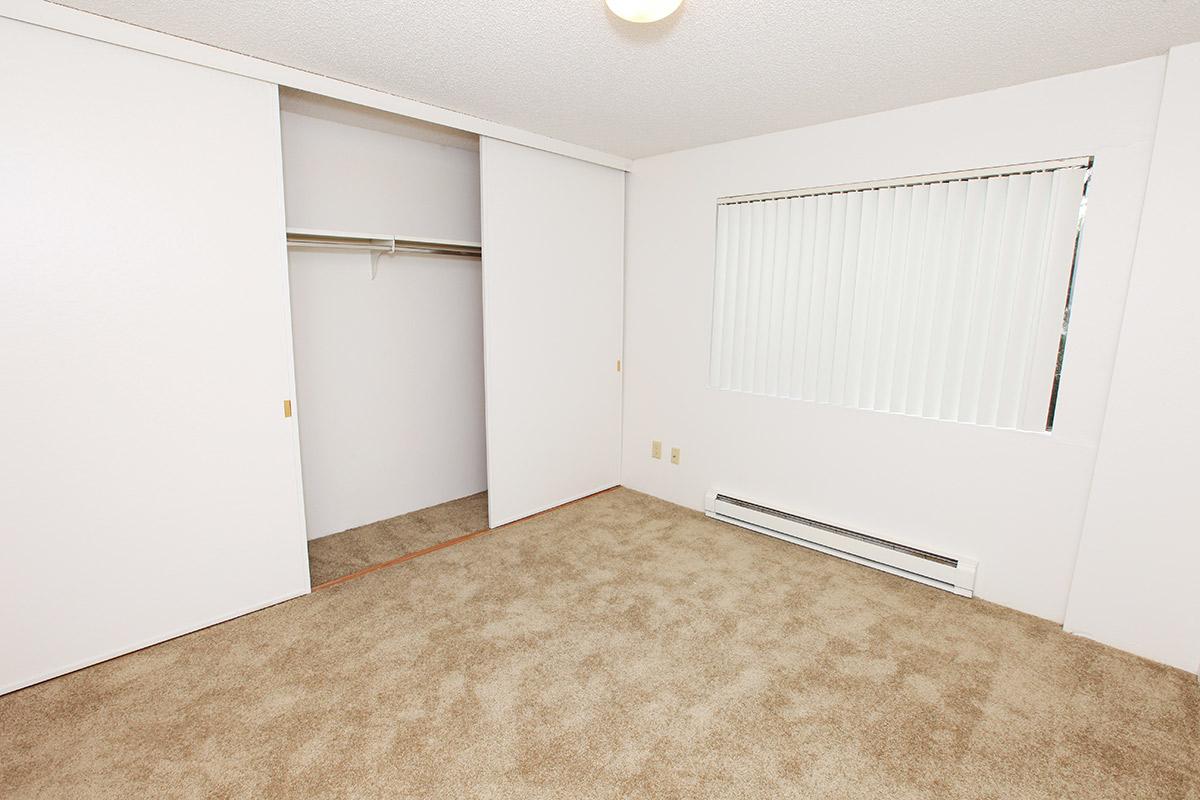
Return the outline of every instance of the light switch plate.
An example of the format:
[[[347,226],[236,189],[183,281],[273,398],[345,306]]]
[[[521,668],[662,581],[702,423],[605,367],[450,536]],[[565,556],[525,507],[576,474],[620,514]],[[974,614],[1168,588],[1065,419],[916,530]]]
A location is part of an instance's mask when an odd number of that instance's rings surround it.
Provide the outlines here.
[[[670,463],[677,465],[680,463],[680,447],[672,447],[671,450]]]
[[[654,440],[651,447],[651,457],[657,459],[661,459],[662,455],[662,441]]]

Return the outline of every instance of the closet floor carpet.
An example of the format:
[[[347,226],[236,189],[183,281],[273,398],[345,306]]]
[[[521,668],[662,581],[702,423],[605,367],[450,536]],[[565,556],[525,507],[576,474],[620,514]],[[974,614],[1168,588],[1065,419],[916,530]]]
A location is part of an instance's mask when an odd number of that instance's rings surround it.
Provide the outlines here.
[[[720,523],[632,491],[617,489],[284,604],[0,698],[0,794],[7,798],[269,797],[558,798],[1029,798],[1200,799],[1200,690],[1195,677],[1065,634],[1053,624],[977,600],[967,600]]]
[[[488,528],[487,493],[482,492],[434,506],[309,541],[308,546],[311,583],[316,586],[329,580],[351,574],[361,569],[412,553],[450,539]]]

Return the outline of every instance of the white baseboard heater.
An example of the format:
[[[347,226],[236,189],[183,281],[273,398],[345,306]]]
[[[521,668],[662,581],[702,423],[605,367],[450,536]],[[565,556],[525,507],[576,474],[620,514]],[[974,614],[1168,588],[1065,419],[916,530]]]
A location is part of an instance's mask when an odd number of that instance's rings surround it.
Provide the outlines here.
[[[931,552],[911,545],[804,517],[744,499],[711,491],[706,495],[705,510],[709,517],[861,564],[967,597],[973,596],[977,564],[976,560]]]

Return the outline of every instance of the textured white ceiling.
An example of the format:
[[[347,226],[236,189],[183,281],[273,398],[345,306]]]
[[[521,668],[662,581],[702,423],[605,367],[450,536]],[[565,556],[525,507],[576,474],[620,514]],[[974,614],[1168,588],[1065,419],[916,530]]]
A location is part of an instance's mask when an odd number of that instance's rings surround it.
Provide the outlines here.
[[[1200,0],[923,0],[685,0],[679,14],[653,26],[634,26],[609,14],[600,0],[152,0],[68,0],[70,6],[628,157],[638,157],[909,105],[1164,53],[1170,45],[1200,40]]]

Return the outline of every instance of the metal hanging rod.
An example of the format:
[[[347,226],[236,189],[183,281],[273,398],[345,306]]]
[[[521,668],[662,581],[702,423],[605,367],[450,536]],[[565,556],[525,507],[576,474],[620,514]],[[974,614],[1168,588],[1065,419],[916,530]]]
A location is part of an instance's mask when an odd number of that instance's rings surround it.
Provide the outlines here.
[[[370,276],[373,280],[377,273],[379,256],[387,254],[416,254],[439,255],[480,258],[482,253],[481,243],[456,240],[424,238],[308,229],[288,228],[287,233],[287,244],[289,248],[313,249],[331,251],[367,252],[371,255]]]

